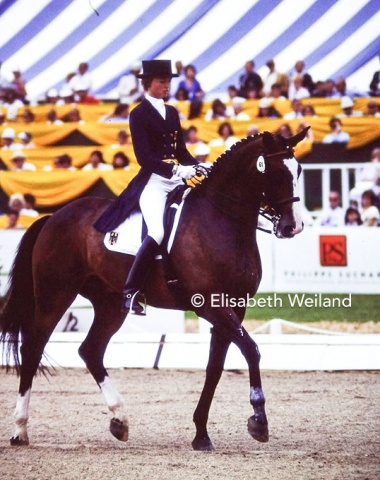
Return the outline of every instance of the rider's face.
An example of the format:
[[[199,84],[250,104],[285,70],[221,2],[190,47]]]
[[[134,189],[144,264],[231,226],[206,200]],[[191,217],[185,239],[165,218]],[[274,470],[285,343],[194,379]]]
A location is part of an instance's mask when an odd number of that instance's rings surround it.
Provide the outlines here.
[[[153,97],[163,99],[161,98],[166,98],[169,96],[171,79],[170,77],[167,77],[163,78],[154,78],[152,81],[151,85],[148,90],[148,94],[152,96]]]

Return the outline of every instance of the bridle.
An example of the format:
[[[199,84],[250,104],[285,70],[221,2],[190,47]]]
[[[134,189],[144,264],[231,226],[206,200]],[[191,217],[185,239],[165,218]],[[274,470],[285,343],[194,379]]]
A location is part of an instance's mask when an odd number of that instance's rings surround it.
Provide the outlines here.
[[[295,196],[287,198],[280,200],[271,202],[272,207],[262,207],[259,211],[259,215],[270,221],[273,225],[273,231],[257,226],[257,229],[269,234],[276,234],[278,226],[281,216],[276,211],[276,207],[300,201],[300,196]],[[278,152],[270,153],[263,154],[264,160],[272,157],[279,156],[283,156],[284,159],[289,158],[289,159],[294,157],[294,152],[293,147],[287,146],[285,150],[282,150]]]

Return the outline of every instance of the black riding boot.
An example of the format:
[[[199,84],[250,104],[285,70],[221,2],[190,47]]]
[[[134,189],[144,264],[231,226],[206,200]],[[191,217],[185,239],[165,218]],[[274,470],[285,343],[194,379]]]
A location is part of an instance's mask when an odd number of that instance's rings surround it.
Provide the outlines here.
[[[144,240],[136,256],[126,281],[123,292],[124,298],[122,308],[122,312],[126,313],[130,313],[138,315],[145,315],[145,305],[143,306],[139,303],[139,299],[145,303],[145,298],[142,292],[150,268],[158,249],[158,244],[152,237],[147,236]]]

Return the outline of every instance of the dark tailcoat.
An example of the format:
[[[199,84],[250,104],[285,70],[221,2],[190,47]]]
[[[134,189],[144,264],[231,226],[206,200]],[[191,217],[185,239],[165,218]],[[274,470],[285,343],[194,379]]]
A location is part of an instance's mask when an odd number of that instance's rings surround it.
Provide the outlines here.
[[[114,229],[127,218],[130,213],[138,207],[140,196],[152,173],[155,173],[169,179],[173,176],[173,165],[162,161],[166,159],[177,159],[181,165],[194,165],[198,163],[187,150],[177,110],[173,106],[165,105],[166,111],[166,120],[161,116],[148,100],[144,99],[141,103],[132,110],[130,116],[130,128],[133,146],[137,161],[141,167],[139,172],[120,195],[99,218],[94,225],[97,230],[108,232]]]

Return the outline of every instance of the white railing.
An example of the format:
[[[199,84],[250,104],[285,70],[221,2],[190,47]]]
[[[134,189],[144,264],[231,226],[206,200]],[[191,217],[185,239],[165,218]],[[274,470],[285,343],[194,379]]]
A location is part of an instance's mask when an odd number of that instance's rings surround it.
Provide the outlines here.
[[[303,171],[319,170],[321,173],[322,199],[321,197],[322,210],[329,207],[329,196],[331,188],[331,171],[336,170],[340,171],[341,179],[341,199],[342,207],[345,211],[349,206],[349,200],[350,184],[349,180],[351,171],[354,171],[354,183],[358,181],[361,170],[369,164],[365,163],[314,163],[312,164],[302,164]],[[305,187],[304,177],[301,174],[300,181],[300,194],[301,200],[304,204],[307,198],[307,194]]]

